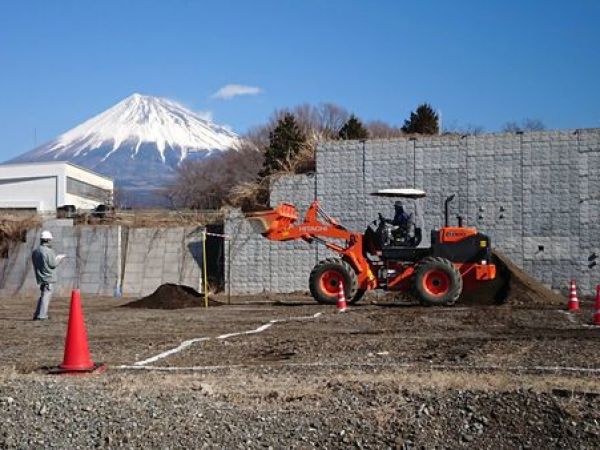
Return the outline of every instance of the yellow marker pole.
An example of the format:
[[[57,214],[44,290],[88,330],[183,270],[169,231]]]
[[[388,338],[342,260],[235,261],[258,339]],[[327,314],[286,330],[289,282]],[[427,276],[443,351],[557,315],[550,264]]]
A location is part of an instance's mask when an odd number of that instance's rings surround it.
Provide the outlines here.
[[[202,233],[202,250],[203,256],[202,260],[203,264],[202,263],[203,269],[203,286],[204,292],[205,308],[208,308],[208,292],[207,273],[207,269],[206,246],[206,229]]]

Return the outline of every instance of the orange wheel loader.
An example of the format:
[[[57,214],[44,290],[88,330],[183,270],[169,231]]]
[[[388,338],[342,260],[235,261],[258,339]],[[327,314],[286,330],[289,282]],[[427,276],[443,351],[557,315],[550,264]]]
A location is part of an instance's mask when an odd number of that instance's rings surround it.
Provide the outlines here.
[[[431,246],[420,247],[422,236],[422,218],[419,211],[419,201],[426,193],[417,189],[383,189],[370,194],[379,197],[396,198],[394,219],[387,219],[380,213],[379,218],[373,221],[364,233],[348,230],[323,211],[316,200],[309,206],[303,221],[298,224],[299,214],[294,205],[283,203],[271,210],[251,213],[247,215],[256,230],[269,240],[280,241],[303,240],[309,243],[316,242],[322,244],[337,254],[338,258],[327,258],[318,263],[309,274],[309,289],[314,299],[321,304],[336,304],[339,283],[343,281],[346,297],[350,303],[358,302],[369,289],[380,289],[391,291],[412,292],[425,305],[432,306],[453,305],[463,293],[477,288],[481,283],[496,278],[496,267],[492,262],[490,238],[475,228],[463,226],[463,218],[458,216],[458,226],[450,226],[448,214],[449,203],[454,199],[454,195],[448,196],[444,205],[445,227],[431,231]],[[403,201],[414,201],[414,214],[405,211]]]

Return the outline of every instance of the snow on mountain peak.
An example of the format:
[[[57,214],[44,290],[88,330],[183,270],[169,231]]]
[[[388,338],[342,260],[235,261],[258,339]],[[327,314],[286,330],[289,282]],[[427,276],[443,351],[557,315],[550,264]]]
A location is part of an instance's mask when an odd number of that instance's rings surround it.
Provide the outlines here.
[[[180,150],[180,160],[185,159],[189,153],[197,151],[222,151],[235,148],[239,141],[238,136],[226,127],[217,125],[184,107],[180,104],[171,100],[134,93],[112,107],[61,135],[35,153],[37,157],[46,157],[50,156],[54,159],[69,159],[82,156],[95,149],[109,145],[112,149],[105,154],[104,161],[124,143],[132,143],[133,151],[130,158],[134,159],[142,145],[146,143],[155,145],[163,162],[165,158],[165,150],[168,148]]]

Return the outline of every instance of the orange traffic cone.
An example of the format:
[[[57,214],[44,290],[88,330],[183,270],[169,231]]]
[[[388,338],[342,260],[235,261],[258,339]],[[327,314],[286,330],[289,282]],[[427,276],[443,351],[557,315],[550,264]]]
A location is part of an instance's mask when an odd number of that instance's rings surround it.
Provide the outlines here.
[[[596,290],[595,304],[594,307],[593,324],[596,325],[600,326],[600,285],[597,285]]]
[[[575,280],[571,280],[570,287],[569,297],[568,308],[569,311],[578,311],[579,309],[579,301],[577,295],[576,283]]]
[[[87,335],[81,303],[80,291],[76,289],[72,291],[68,326],[65,344],[64,356],[62,364],[56,369],[51,372],[56,373],[65,373],[92,372],[104,368],[105,366],[94,363],[90,356]]]
[[[347,308],[347,304],[344,290],[343,281],[340,280],[337,298],[337,309],[339,313],[345,312]]]

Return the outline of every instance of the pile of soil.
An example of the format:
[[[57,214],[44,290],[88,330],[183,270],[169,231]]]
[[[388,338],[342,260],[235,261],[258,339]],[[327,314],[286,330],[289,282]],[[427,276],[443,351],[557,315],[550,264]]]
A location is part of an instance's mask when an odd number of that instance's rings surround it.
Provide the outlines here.
[[[160,286],[150,295],[123,305],[125,307],[133,308],[156,309],[170,310],[205,306],[205,302],[204,295],[198,292],[189,286],[168,283]],[[209,297],[209,306],[221,306],[220,302],[214,300]]]
[[[564,305],[566,301],[562,296],[552,291],[521,269],[509,258],[495,249],[492,260],[497,270],[497,275],[495,280],[483,283],[481,288],[465,296],[460,303],[467,304],[501,304],[505,303],[515,306],[555,306]]]
[[[521,269],[505,255],[498,251],[494,251],[493,257],[500,273],[508,279],[506,296],[505,301],[515,305],[564,305],[565,301],[564,297],[547,288],[540,282]]]

